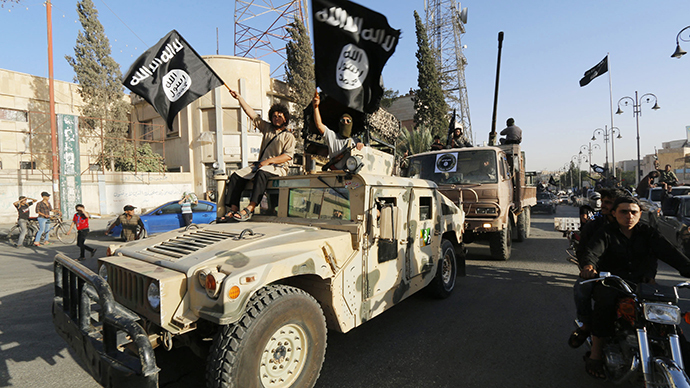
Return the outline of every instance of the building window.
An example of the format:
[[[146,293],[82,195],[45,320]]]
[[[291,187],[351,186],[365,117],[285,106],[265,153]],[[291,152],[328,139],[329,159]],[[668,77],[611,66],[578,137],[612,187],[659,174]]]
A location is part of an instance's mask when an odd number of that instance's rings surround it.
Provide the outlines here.
[[[14,121],[21,122],[28,122],[28,111],[24,111],[2,108],[0,108],[0,120]]]
[[[140,132],[139,130],[141,140],[153,140],[154,125],[153,127],[152,122],[153,121],[146,121],[144,122],[140,122],[139,124]]]
[[[168,167],[167,170],[169,172],[182,172],[182,167],[180,166],[178,167]]]
[[[21,161],[20,164],[20,169],[36,169],[36,162],[34,161]]]

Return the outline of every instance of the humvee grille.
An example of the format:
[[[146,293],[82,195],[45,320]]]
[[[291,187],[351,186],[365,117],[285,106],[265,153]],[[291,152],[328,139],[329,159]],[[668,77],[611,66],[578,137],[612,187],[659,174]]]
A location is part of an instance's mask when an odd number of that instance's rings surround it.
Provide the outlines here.
[[[234,233],[205,229],[197,229],[174,238],[162,242],[153,246],[145,248],[145,251],[169,257],[171,259],[178,259],[214,244],[229,239],[239,240],[247,238],[246,235],[252,238],[263,236],[263,234],[255,233],[250,229],[246,229],[239,233]]]
[[[127,270],[116,266],[108,266],[108,279],[114,295],[126,306],[133,309],[137,309],[144,305],[146,296],[145,293],[145,277],[138,275]]]

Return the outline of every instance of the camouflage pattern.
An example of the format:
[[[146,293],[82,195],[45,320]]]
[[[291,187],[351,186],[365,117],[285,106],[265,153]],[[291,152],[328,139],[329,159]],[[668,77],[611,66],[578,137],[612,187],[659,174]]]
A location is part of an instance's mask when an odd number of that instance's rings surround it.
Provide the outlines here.
[[[448,240],[456,247],[459,268],[464,268],[461,256],[464,212],[440,193],[432,181],[362,173],[354,175],[333,172],[275,178],[269,182],[267,193],[272,203],[262,203],[261,211],[248,222],[206,225],[173,231],[117,246],[110,246],[115,255],[98,260],[108,268],[108,281],[115,294],[115,299],[142,317],[174,335],[193,330],[200,319],[221,325],[233,323],[241,318],[250,297],[265,285],[278,283],[296,286],[306,291],[320,302],[330,329],[346,332],[372,318],[428,285],[435,276],[441,252],[441,239]],[[393,256],[382,261],[379,248],[383,225],[380,204],[385,202],[392,203]],[[160,308],[155,312],[146,302],[146,296],[134,298],[144,288],[135,285],[157,282],[160,290]],[[221,278],[218,298],[209,297],[199,278],[207,275],[212,272]],[[362,157],[369,170],[379,171],[369,149]],[[230,294],[239,287],[239,296],[233,299]],[[392,164],[378,163],[387,169],[392,168]],[[322,194],[321,202],[313,199]]]

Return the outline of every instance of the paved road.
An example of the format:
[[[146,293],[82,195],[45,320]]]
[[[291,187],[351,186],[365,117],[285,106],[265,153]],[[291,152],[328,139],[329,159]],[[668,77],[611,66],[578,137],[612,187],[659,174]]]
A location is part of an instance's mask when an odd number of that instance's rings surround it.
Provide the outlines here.
[[[513,244],[513,256],[509,262],[497,262],[490,259],[487,245],[469,244],[467,277],[461,278],[452,296],[444,300],[431,299],[423,294],[416,295],[362,326],[346,334],[329,332],[326,358],[317,387],[323,388],[354,387],[564,387],[608,387],[612,384],[597,381],[586,375],[581,357],[585,350],[571,350],[566,343],[574,313],[571,287],[575,277],[575,267],[565,261],[566,240],[553,229],[553,216],[534,214],[532,220],[532,236],[526,242]],[[76,246],[53,245],[48,249],[12,248],[0,241],[0,387],[99,387],[73,359],[65,344],[53,329],[50,312],[52,293],[52,258],[57,250],[72,256],[79,254]],[[161,373],[161,387],[204,387],[203,361],[195,358],[185,349],[176,349],[171,352],[157,351],[158,363],[166,366]],[[668,285],[680,279],[670,268],[661,264],[659,280]],[[110,239],[93,231],[93,245],[104,251]],[[576,207],[559,206],[556,216],[576,216]],[[95,220],[91,229],[104,229],[105,220]],[[86,265],[95,266],[95,259],[88,259]]]

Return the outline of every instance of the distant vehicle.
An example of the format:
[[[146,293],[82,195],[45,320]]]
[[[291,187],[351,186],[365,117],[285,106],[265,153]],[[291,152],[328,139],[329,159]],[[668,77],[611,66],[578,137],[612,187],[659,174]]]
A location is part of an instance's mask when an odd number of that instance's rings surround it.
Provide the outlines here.
[[[551,193],[547,192],[537,192],[537,204],[533,207],[533,211],[544,211],[550,214],[554,214],[556,211],[557,200],[555,196]]]
[[[165,232],[177,229],[184,226],[184,222],[181,213],[181,206],[176,199],[145,213],[140,216],[145,226],[145,231],[141,238],[145,237],[152,234]],[[208,224],[216,219],[216,204],[209,201],[199,200],[197,205],[192,206],[194,224]],[[122,227],[119,225],[112,229],[111,236],[118,238],[121,236]],[[109,221],[108,227],[116,220]]]
[[[558,196],[559,203],[566,204],[568,204],[570,201],[570,197],[566,194],[562,194]]]
[[[641,215],[641,222],[646,223],[655,228],[657,220],[662,216],[661,211],[661,201],[663,192],[663,188],[659,187],[649,189],[647,196],[639,198],[643,205],[643,211]],[[678,186],[672,188],[672,195],[675,197],[690,194],[690,186]]]

